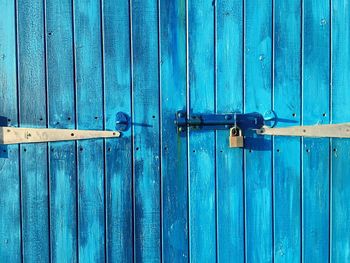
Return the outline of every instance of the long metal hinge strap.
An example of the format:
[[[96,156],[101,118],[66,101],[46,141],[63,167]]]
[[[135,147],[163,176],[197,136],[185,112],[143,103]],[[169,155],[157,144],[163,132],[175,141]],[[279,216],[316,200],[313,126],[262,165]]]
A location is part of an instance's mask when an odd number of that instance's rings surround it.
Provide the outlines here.
[[[121,136],[121,133],[117,131],[107,131],[85,130],[61,129],[37,128],[27,128],[5,127],[0,127],[0,144],[36,143],[45,142],[67,141],[70,140],[78,140],[100,138],[117,138]]]
[[[327,138],[350,138],[350,123],[342,123],[340,124],[328,124],[324,125],[302,126],[296,126],[281,128],[277,128],[263,127],[257,130],[257,134],[263,135],[282,136],[297,136],[304,137]]]

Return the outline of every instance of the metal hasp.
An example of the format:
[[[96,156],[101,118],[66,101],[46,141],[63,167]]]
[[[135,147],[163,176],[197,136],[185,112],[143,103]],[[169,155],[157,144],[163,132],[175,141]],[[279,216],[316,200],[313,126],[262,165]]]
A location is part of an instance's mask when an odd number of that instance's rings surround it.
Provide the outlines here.
[[[250,113],[246,114],[238,113],[212,114],[191,114],[189,117],[185,111],[177,111],[175,118],[175,124],[179,133],[183,133],[189,130],[203,131],[204,130],[220,130],[229,129],[229,135],[228,140],[230,148],[240,148],[244,147],[244,131],[248,130],[252,130],[261,129],[265,122],[264,118],[261,114],[257,113]]]
[[[260,135],[284,136],[296,136],[303,137],[326,138],[350,138],[350,123],[343,123],[339,124],[328,124],[324,125],[302,126],[296,126],[281,128],[271,128],[265,126],[255,132]]]
[[[27,128],[5,127],[0,127],[0,144],[18,144],[29,143],[52,142],[60,141],[77,140],[91,139],[100,138],[117,138],[121,136],[121,133],[117,131],[107,131],[85,130],[61,129],[37,128]]]
[[[257,113],[249,113],[245,114],[239,113],[212,114],[191,114],[189,117],[185,111],[177,111],[175,118],[175,124],[179,133],[184,132],[189,128],[191,130],[220,130],[229,129],[233,127],[239,127],[243,132],[248,129],[259,129],[263,127],[264,123],[264,118],[261,114]]]

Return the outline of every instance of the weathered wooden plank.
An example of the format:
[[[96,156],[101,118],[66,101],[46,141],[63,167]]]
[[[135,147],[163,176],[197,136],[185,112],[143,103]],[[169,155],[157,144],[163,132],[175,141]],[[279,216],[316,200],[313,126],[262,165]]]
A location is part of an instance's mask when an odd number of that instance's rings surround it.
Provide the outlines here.
[[[160,211],[161,207],[160,198],[160,173],[159,110],[159,79],[158,64],[159,60],[158,55],[158,8],[157,1],[151,0],[136,0],[132,2],[132,30],[133,52],[133,116],[134,146],[133,150],[134,162],[134,221],[134,231],[135,235],[134,252],[135,261],[148,262],[161,262],[161,232]]]
[[[2,261],[9,262],[21,262],[21,232],[20,217],[21,213],[20,206],[20,192],[19,167],[18,146],[0,146],[0,216],[0,257]],[[0,104],[0,118],[4,118],[2,125],[18,125],[17,112],[17,99],[16,60],[16,28],[15,24],[16,20],[15,5],[15,1],[11,0],[0,1],[0,9],[2,13],[0,17],[0,94],[1,101]]]
[[[216,259],[216,216],[215,169],[215,144],[213,131],[199,133],[190,133],[189,144],[189,156],[190,160],[189,169],[189,229],[190,251],[190,260],[194,262],[214,262]],[[188,6],[188,31],[189,73],[190,111],[197,112],[210,113],[214,113],[215,89],[215,80],[214,57],[215,53],[214,42],[214,8],[213,1],[203,0],[198,1],[189,1]]]
[[[243,207],[244,203],[243,199],[244,195],[243,190],[243,153],[242,149],[230,149],[228,146],[228,140],[229,132],[226,130],[217,132],[216,159],[217,183],[217,232],[218,238],[217,250],[218,260],[221,262],[230,262],[233,258],[237,262],[244,262],[244,212]],[[243,6],[241,0],[218,0],[216,4],[216,30],[217,34],[216,38],[217,66],[216,78],[217,86],[217,100],[216,111],[220,113],[225,112],[243,112],[243,38]]]
[[[79,140],[99,138],[117,138],[121,136],[120,132],[116,131],[107,131],[85,130],[66,129],[38,128],[22,128],[4,127],[0,127],[0,144],[36,143],[45,142],[53,142],[75,140]]]
[[[71,129],[75,128],[75,107],[74,96],[75,92],[74,79],[73,25],[73,13],[71,0],[56,1],[52,0],[46,0],[46,26],[47,56],[48,114],[49,128],[62,128]],[[51,262],[77,262],[77,204],[76,200],[77,196],[76,164],[76,145],[74,141],[68,142],[51,143],[49,146],[50,196],[50,216]],[[77,134],[73,130],[71,133]]]
[[[132,197],[132,148],[131,131],[123,132],[122,138],[115,140],[106,140],[106,186],[105,190],[106,200],[107,248],[107,262],[132,262],[133,256]],[[119,0],[103,0],[104,46],[104,72],[105,94],[105,125],[106,129],[115,129],[115,122],[117,112],[121,111],[131,115],[131,92],[130,69],[131,65],[130,60],[130,22],[129,1]]]
[[[76,191],[76,171],[75,150],[74,143],[68,142],[64,143],[55,143],[50,145],[50,190],[51,194],[50,203],[50,220],[51,248],[51,262],[77,262],[77,217],[76,200],[77,196]]]
[[[329,123],[329,89],[330,78],[329,71],[330,33],[329,0],[316,1],[306,0],[303,4],[303,81],[303,124],[307,125],[324,124]],[[305,139],[303,143],[303,180],[302,191],[303,235],[303,259],[305,263],[310,262],[321,262],[329,258],[329,139]]]
[[[332,174],[331,189],[332,193],[331,226],[332,230],[331,251],[331,258],[332,262],[350,262],[350,235],[349,231],[350,213],[350,188],[349,167],[350,141],[341,139],[333,139],[332,170]],[[332,88],[333,92],[332,103],[332,115],[334,123],[349,121],[349,116],[350,91],[349,87],[350,79],[350,30],[349,26],[350,22],[350,16],[349,12],[350,4],[349,0],[333,0],[332,2],[332,51]]]
[[[187,196],[187,137],[178,135],[174,126],[174,113],[180,109],[184,109],[186,105],[186,0],[177,1],[163,0],[160,3],[161,58],[162,116],[162,187],[163,191],[162,195],[163,205],[163,255],[164,261],[188,262],[188,230],[187,207],[188,203]]]
[[[300,262],[301,256],[301,229],[300,224],[301,220],[300,189],[301,184],[300,159],[300,138],[286,138],[274,137],[274,186],[273,190],[274,210],[274,262]],[[282,127],[300,124],[301,116],[301,101],[300,97],[301,93],[301,43],[300,39],[301,31],[301,1],[287,0],[276,0],[274,7],[274,73],[274,109],[279,118],[287,120],[287,123],[279,122],[277,127]]]
[[[74,5],[75,47],[76,66],[75,70],[76,74],[76,88],[77,120],[79,129],[103,129],[103,102],[102,69],[102,60],[100,2],[91,0],[75,0]],[[88,141],[78,142],[78,211],[78,224],[79,234],[78,238],[79,256],[79,261],[84,262],[103,262],[105,259],[105,217],[104,212],[105,208],[104,203],[104,164],[103,141],[98,139]]]
[[[268,137],[263,140],[256,138],[251,138],[246,141],[245,183],[246,195],[246,260],[249,262],[272,262],[273,258],[273,249],[272,238],[273,234],[272,205],[272,164],[271,160],[272,156],[271,151],[262,150],[271,148],[271,141]],[[258,112],[263,114],[267,111],[271,109],[272,87],[272,16],[272,2],[268,0],[259,1],[259,6],[254,0],[246,0],[245,5],[245,112]]]
[[[46,106],[45,73],[45,53],[44,30],[44,10],[43,1],[37,1],[21,0],[17,2],[18,12],[18,42],[19,70],[18,74],[19,84],[20,125],[28,127],[46,127]],[[31,144],[21,147],[21,167],[22,211],[22,228],[23,260],[26,262],[49,262],[49,247],[50,241],[49,237],[48,190],[47,157],[47,143]]]

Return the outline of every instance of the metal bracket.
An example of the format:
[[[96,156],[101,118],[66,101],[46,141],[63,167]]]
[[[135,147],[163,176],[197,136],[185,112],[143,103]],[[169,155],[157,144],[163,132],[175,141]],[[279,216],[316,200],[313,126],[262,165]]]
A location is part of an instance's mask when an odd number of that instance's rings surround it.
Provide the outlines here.
[[[261,135],[284,136],[296,136],[303,137],[326,138],[350,138],[350,123],[342,123],[340,124],[327,124],[323,125],[305,126],[294,126],[281,128],[277,128],[263,127],[257,130],[257,134]]]
[[[27,128],[5,127],[0,127],[0,144],[15,144],[49,142],[76,140],[90,139],[97,138],[117,138],[121,136],[121,133],[117,131],[106,131],[84,130],[58,129],[38,128]]]
[[[122,112],[118,112],[116,115],[116,130],[121,131],[126,131],[130,128],[130,124],[131,124],[130,118],[126,113]]]

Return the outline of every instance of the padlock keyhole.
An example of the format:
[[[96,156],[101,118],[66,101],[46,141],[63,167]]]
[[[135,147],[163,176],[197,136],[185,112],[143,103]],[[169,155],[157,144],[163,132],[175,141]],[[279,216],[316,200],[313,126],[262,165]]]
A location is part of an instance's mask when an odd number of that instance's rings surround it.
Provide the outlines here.
[[[239,136],[239,129],[237,128],[233,128],[231,131],[231,135],[234,136]]]

